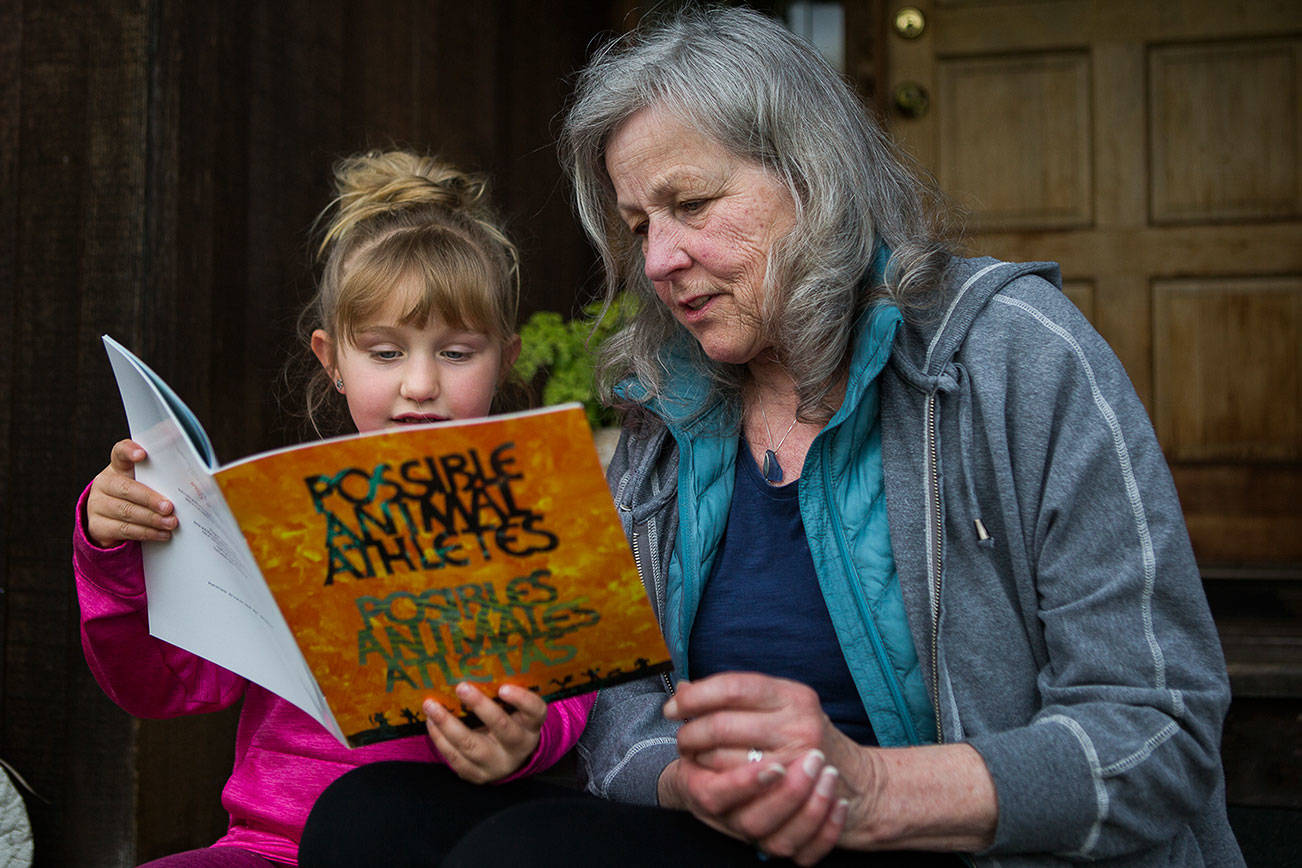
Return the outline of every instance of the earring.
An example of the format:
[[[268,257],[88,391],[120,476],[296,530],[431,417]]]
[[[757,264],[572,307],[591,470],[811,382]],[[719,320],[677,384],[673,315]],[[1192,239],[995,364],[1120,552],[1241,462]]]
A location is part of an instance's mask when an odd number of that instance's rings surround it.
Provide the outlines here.
[[[335,388],[342,394],[344,390],[344,383],[342,378],[336,378],[334,382]]]

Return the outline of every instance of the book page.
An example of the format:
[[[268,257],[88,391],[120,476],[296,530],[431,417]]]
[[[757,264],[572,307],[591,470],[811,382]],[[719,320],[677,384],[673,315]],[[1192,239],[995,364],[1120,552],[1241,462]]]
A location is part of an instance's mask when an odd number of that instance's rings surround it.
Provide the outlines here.
[[[132,438],[146,450],[148,458],[136,466],[136,478],[173,502],[179,525],[168,542],[142,544],[151,635],[205,658],[270,690],[310,714],[343,740],[289,630],[207,466],[154,381],[156,377],[131,353],[108,338],[104,339],[122,396]]]

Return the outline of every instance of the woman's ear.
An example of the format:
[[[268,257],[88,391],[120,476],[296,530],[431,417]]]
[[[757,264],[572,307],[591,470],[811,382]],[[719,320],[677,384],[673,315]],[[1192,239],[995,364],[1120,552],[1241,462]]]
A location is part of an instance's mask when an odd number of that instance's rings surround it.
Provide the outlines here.
[[[330,335],[322,329],[315,329],[311,335],[311,349],[332,381],[337,378],[335,349],[334,342]]]
[[[504,345],[502,355],[502,365],[500,375],[500,380],[504,380],[509,374],[519,356],[522,346],[522,340],[518,334],[514,334]]]

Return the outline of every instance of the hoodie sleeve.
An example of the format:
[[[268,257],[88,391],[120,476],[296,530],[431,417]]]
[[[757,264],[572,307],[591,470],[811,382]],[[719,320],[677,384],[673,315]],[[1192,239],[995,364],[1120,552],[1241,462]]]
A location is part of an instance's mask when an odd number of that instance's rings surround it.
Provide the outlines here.
[[[655,675],[600,690],[577,749],[581,782],[591,794],[617,801],[645,805],[658,805],[658,780],[665,767],[677,757],[677,722],[665,720],[661,710],[669,695],[661,676]],[[630,414],[606,472],[625,532],[639,559],[633,525],[657,516],[662,522],[675,516],[676,489],[665,486],[656,492],[656,473],[674,479],[677,455],[657,469],[657,457],[672,445],[666,429],[648,419]],[[642,532],[639,571],[659,618],[665,601],[655,592],[655,583],[644,570],[656,575],[666,568],[676,533],[676,524],[672,521],[659,527],[657,534]],[[653,537],[661,542],[658,550],[650,545]]]
[[[658,675],[600,690],[588,722],[588,726],[578,744],[580,775],[586,789],[592,794],[617,801],[645,805],[658,805],[658,780],[665,767],[677,757],[677,723],[663,718],[662,707],[668,698]]]
[[[108,549],[98,547],[85,532],[87,487],[77,502],[73,542],[73,567],[80,612],[80,626],[84,656],[98,684],[115,703],[136,717],[163,718],[214,711],[228,707],[243,696],[247,682],[232,672],[149,635],[143,565],[140,543],[125,542]]]
[[[1208,609],[1173,482],[1148,417],[1117,357],[1064,296],[1041,280],[1023,280],[992,299],[969,337],[969,355],[988,366],[970,376],[999,380],[997,401],[987,396],[983,424],[1003,429],[997,439],[1007,453],[990,459],[1003,480],[990,483],[1016,494],[1003,505],[1004,541],[1013,563],[1027,565],[1019,586],[1027,622],[1036,633],[1038,711],[1026,725],[970,736],[995,780],[1000,818],[992,853],[1051,852],[1072,858],[1099,859],[1136,853],[1172,838],[1204,810],[1220,783],[1219,741],[1230,694],[1222,652]]]

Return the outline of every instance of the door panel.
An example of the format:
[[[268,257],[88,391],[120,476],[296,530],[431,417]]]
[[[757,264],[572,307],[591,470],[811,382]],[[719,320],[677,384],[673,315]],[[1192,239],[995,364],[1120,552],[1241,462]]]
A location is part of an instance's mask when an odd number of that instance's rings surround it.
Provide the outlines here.
[[[1089,226],[1093,219],[1092,168],[1089,149],[1090,109],[1089,57],[1082,52],[1054,53],[939,61],[936,70],[938,90],[938,179],[946,190],[960,191],[972,228],[980,230],[1070,228]],[[996,175],[987,170],[992,163],[1004,166]],[[1019,154],[1023,158],[1009,162],[1009,154]]]
[[[1014,260],[1055,260],[1062,265],[1066,292],[1116,350],[1151,415],[1176,480],[1198,557],[1206,569],[1243,568],[1302,576],[1302,180],[1302,5],[1295,2],[1178,0],[1150,3],[1116,0],[935,0],[916,3],[927,23],[919,38],[907,39],[890,28],[897,7],[887,5],[887,103],[902,88],[914,96],[911,116],[892,108],[890,129],[964,211],[970,250]]]
[[[1154,282],[1154,422],[1168,458],[1176,462],[1297,461],[1302,458],[1302,390],[1299,379],[1299,355],[1302,351],[1302,282],[1297,279],[1250,278],[1229,280],[1204,278]],[[1241,377],[1241,367],[1252,371],[1273,372],[1273,376]]]
[[[1298,96],[1300,39],[1272,41],[1243,38],[1220,44],[1154,46],[1148,51],[1151,160],[1151,212],[1154,223],[1187,223],[1302,217],[1302,177],[1299,173]]]

